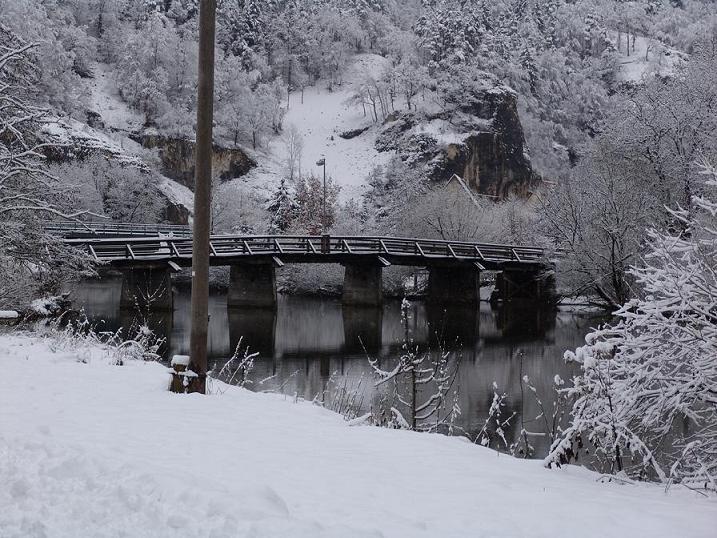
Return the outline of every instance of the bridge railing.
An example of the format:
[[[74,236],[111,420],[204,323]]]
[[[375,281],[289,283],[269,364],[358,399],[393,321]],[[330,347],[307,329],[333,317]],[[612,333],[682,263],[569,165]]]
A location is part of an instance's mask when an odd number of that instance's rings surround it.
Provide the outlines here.
[[[546,252],[543,248],[532,246],[522,246],[392,237],[272,235],[261,236],[217,235],[210,238],[210,256],[214,258],[234,258],[238,257],[294,255],[312,257],[337,255],[403,257],[427,259],[445,259],[499,262],[512,262],[538,264],[545,261]],[[192,237],[123,237],[119,238],[88,238],[66,239],[64,242],[86,248],[98,262],[112,262],[138,260],[189,259],[192,254]]]
[[[186,237],[191,236],[192,232],[190,226],[165,224],[145,224],[102,222],[59,222],[48,224],[44,226],[45,231],[63,237],[141,237],[165,235]]]

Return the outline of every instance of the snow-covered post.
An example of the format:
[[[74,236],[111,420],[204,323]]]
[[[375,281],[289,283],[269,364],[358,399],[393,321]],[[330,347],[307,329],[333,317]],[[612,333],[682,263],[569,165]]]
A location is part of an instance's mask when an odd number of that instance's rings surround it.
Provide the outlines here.
[[[174,355],[171,361],[171,367],[169,371],[171,375],[170,387],[170,391],[176,393],[184,393],[189,392],[189,387],[190,381],[197,378],[197,374],[188,368],[190,363],[190,357],[185,355]]]

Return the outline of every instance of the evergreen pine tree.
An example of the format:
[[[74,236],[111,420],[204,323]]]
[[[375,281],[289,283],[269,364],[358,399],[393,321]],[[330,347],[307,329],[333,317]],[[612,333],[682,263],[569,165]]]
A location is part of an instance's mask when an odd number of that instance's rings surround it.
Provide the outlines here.
[[[271,213],[270,232],[273,233],[285,232],[290,226],[295,217],[298,205],[291,195],[283,177],[278,188],[271,198],[267,206],[267,210]]]
[[[531,94],[536,95],[539,78],[538,75],[538,68],[532,51],[530,45],[526,44],[520,54],[520,62],[529,83]]]

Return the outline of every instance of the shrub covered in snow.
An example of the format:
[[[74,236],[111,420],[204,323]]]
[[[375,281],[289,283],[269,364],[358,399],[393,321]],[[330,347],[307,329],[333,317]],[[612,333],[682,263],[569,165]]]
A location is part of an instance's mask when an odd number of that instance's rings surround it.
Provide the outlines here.
[[[30,305],[30,311],[37,316],[45,317],[58,315],[70,306],[66,295],[60,295],[56,296],[47,296],[33,300]]]
[[[165,343],[165,339],[158,336],[142,321],[135,321],[131,326],[122,328],[115,332],[109,331],[98,331],[82,312],[77,318],[68,320],[60,318],[47,324],[39,324],[35,329],[36,334],[45,336],[53,347],[73,351],[81,362],[89,362],[96,357],[107,361],[111,364],[120,366],[129,361],[156,361],[162,358],[160,352]]]
[[[641,297],[631,300],[616,312],[618,322],[588,334],[585,346],[566,353],[566,358],[581,363],[582,372],[565,391],[574,398],[572,423],[561,438],[555,442],[546,461],[547,465],[566,463],[575,456],[577,447],[589,444],[599,458],[605,458],[611,470],[642,478],[655,477],[664,482],[682,482],[694,487],[717,491],[717,198],[693,197],[693,213],[681,210],[671,212],[684,231],[674,234],[651,231],[649,235],[650,248],[643,267],[633,268],[631,272],[644,291]],[[706,192],[717,187],[717,168],[705,167],[704,173],[708,175]]]

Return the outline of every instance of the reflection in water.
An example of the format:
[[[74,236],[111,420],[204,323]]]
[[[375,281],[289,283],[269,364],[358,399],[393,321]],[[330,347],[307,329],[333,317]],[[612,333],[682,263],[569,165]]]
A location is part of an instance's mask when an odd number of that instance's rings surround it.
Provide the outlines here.
[[[383,308],[371,306],[342,306],[342,314],[344,338],[342,349],[343,353],[358,353],[362,351],[372,354],[378,353],[381,349],[383,341]]]
[[[280,297],[277,309],[227,309],[225,295],[217,294],[210,297],[209,350],[210,368],[219,369],[231,355],[242,337],[242,346],[260,354],[252,373],[249,388],[260,391],[275,391],[310,400],[317,398],[330,405],[340,390],[355,388],[362,393],[355,399],[367,411],[376,397],[366,355],[377,357],[385,369],[400,355],[404,334],[399,300],[388,302],[381,308],[342,307],[340,300],[299,297]],[[594,313],[542,310],[532,307],[502,307],[494,311],[484,302],[479,309],[460,307],[427,307],[423,302],[411,302],[408,323],[410,338],[424,350],[448,350],[452,361],[460,360],[456,383],[461,412],[457,425],[474,437],[483,425],[493,398],[493,383],[507,395],[504,415],[517,414],[506,430],[508,443],[518,440],[522,418],[526,430],[544,433],[545,427],[536,398],[520,380],[527,375],[547,409],[553,406],[555,375],[568,380],[576,368],[562,361],[563,351],[580,345],[589,329],[602,321]],[[119,310],[120,281],[85,282],[74,293],[75,300],[100,327],[114,330],[132,323],[137,314]],[[190,317],[190,295],[183,291],[175,293],[174,312],[154,314],[143,318],[152,329],[167,338],[165,357],[189,351]],[[545,455],[549,445],[548,436],[536,436],[530,439],[538,456]]]
[[[273,357],[276,328],[276,313],[273,309],[261,308],[228,308],[227,313],[229,332],[230,353],[236,350],[241,345],[241,350],[248,349],[252,353],[258,353],[262,357]]]

